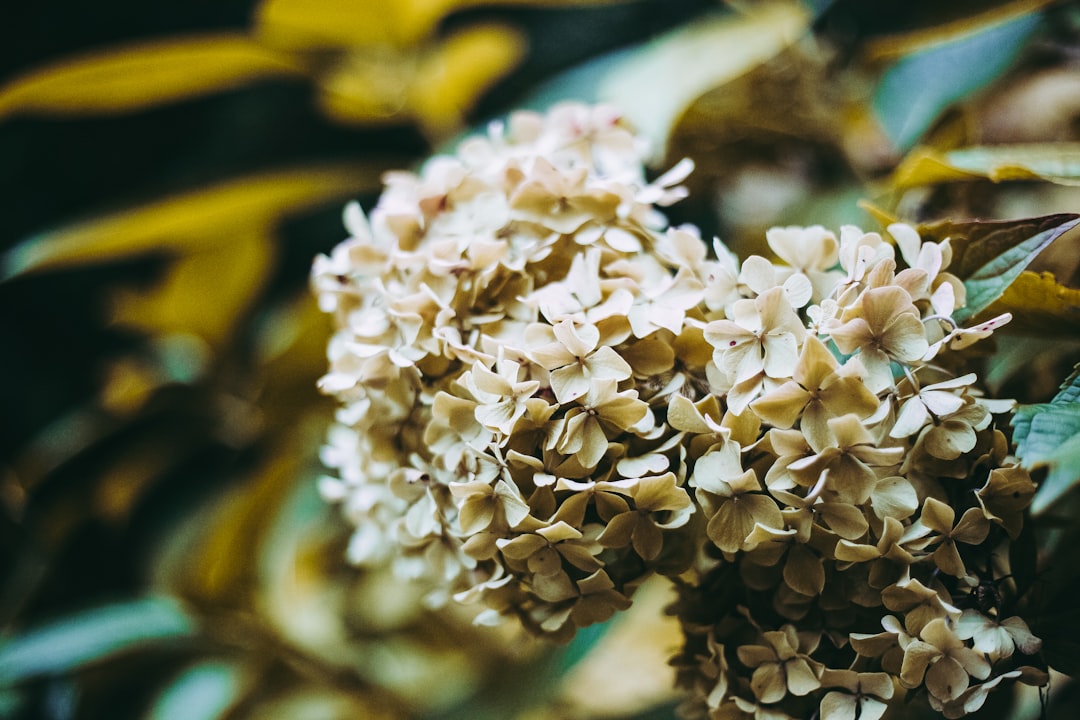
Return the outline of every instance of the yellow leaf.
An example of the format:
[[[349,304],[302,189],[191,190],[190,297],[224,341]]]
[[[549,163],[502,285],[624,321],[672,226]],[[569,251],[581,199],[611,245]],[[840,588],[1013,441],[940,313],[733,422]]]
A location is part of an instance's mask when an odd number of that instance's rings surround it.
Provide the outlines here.
[[[196,335],[214,347],[227,341],[231,332],[251,305],[269,276],[275,253],[273,238],[254,227],[255,232],[248,234],[231,233],[220,238],[220,245],[187,254],[174,261],[163,280],[147,290],[117,292],[113,307],[113,321],[119,325],[152,335]]]
[[[117,47],[66,59],[30,71],[0,88],[0,118],[20,113],[65,114],[105,114],[134,110],[235,87],[259,78],[302,75],[305,71],[292,57],[268,48],[241,34],[215,34],[145,42],[124,47]]]
[[[230,241],[232,234],[270,226],[286,214],[378,187],[384,165],[374,162],[364,164],[312,167],[229,180],[214,186],[177,195],[136,208],[60,228],[29,239],[7,253],[0,265],[0,279],[9,279],[18,275],[128,258],[163,250],[185,253]]]
[[[440,21],[452,12],[483,5],[565,6],[605,4],[621,0],[504,0],[497,2],[490,0],[264,0],[258,7],[254,15],[255,32],[268,42],[278,46],[297,49],[395,45],[399,48],[416,44],[433,35]]]
[[[321,80],[322,95],[320,99],[324,112],[332,118],[344,123],[401,122],[416,120],[433,133],[457,129],[467,111],[484,91],[513,67],[524,53],[524,38],[511,28],[495,26],[479,26],[462,30],[429,49],[406,51],[389,48],[366,48],[350,53],[336,70]]]
[[[858,202],[858,206],[873,218],[879,224],[882,229],[887,228],[890,224],[901,221],[896,215],[868,200],[865,199]]]
[[[1007,312],[1013,313],[1013,319],[1009,326],[1010,331],[1028,334],[1049,335],[1055,338],[1080,336],[1080,290],[1065,287],[1059,284],[1051,273],[1026,271],[1020,274],[999,299],[982,314],[988,317]]]
[[[448,38],[435,52],[424,59],[419,68],[418,83],[413,86],[411,101],[415,114],[423,125],[433,131],[453,129],[463,121],[465,114],[483,93],[517,64],[525,53],[525,38],[509,27],[477,26],[462,31]]]
[[[892,185],[901,189],[947,182],[966,181],[983,178],[996,182],[1019,180],[1041,180],[1063,185],[1080,186],[1080,143],[1069,143],[972,146],[941,153],[928,148],[920,148],[911,153],[897,168],[891,180]]]

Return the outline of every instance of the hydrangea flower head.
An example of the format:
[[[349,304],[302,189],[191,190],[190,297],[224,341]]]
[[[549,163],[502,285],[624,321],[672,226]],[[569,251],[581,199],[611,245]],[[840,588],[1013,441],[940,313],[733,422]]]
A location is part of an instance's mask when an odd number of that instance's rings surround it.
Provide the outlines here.
[[[652,573],[674,578],[687,642],[676,662],[681,683],[691,691],[689,713],[732,718],[880,718],[904,693],[920,691],[952,718],[974,710],[1006,679],[1040,680],[1020,663],[1040,645],[1013,610],[1005,545],[1019,534],[1032,482],[1005,451],[1007,444],[972,374],[953,373],[949,353],[988,335],[1009,317],[963,329],[951,316],[964,302],[963,283],[948,272],[950,245],[924,242],[913,227],[897,224],[884,235],[846,226],[836,234],[819,226],[774,228],[766,236],[778,259],[736,258],[719,240],[704,242],[693,227],[670,228],[658,208],[682,198],[687,161],[650,183],[641,144],[613,108],[561,105],[546,114],[518,113],[413,173],[393,173],[369,217],[355,203],[345,211],[350,238],[314,263],[312,284],[335,326],[321,387],[341,402],[323,460],[332,472],[320,486],[356,528],[349,556],[356,562],[389,562],[399,574],[427,583],[433,603],[455,598],[480,604],[482,621],[511,616],[533,633],[560,640],[629,606],[634,589]]]

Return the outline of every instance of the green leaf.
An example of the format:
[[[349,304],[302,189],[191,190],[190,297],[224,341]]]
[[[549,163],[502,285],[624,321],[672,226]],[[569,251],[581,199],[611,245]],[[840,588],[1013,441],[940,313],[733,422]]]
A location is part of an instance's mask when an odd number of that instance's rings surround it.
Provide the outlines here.
[[[1001,296],[1035,258],[1043,250],[1062,235],[1080,224],[1080,219],[1073,215],[1071,220],[1037,233],[1013,245],[980,267],[967,277],[962,276],[967,293],[967,304],[953,315],[957,322],[963,323],[979,314]]]
[[[191,636],[195,630],[192,621],[175,601],[159,597],[151,597],[102,607],[73,614],[5,640],[0,646],[0,686],[15,684],[37,676],[69,672],[91,662],[102,660],[119,653],[167,639]]]
[[[1049,472],[1033,498],[1032,513],[1038,514],[1049,508],[1080,481],[1080,380],[1080,365],[1061,386],[1060,391],[1050,403],[1021,406],[1013,417],[1014,439],[1017,445],[1017,455],[1026,469],[1047,467]]]
[[[1080,402],[1080,365],[1077,365],[1072,373],[1062,384],[1059,391],[1051,401],[1053,404],[1070,403],[1075,403]]]
[[[905,151],[913,147],[945,109],[957,101],[985,87],[1010,67],[1040,23],[1041,14],[1023,14],[931,46],[903,58],[884,73],[873,100],[873,107],[887,135],[900,150]]]
[[[917,229],[924,240],[941,241],[948,238],[953,251],[953,258],[948,270],[964,281],[982,267],[1013,247],[1034,235],[1063,225],[1080,217],[1078,214],[1064,213],[1023,219],[990,221],[972,220],[958,222],[947,220],[919,225]],[[872,212],[883,214],[882,210],[869,207]]]
[[[158,697],[147,717],[150,720],[168,720],[182,717],[191,720],[212,720],[223,717],[228,709],[235,704],[244,688],[245,673],[234,664],[218,661],[206,661],[190,667],[180,674]]]

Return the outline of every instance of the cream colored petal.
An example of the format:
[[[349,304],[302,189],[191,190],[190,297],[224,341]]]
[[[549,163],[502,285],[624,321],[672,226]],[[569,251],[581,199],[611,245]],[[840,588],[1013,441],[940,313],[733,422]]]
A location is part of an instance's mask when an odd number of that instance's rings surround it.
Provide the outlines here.
[[[564,571],[548,575],[534,575],[532,582],[533,593],[542,600],[549,602],[560,602],[577,596],[578,592],[573,583]]]
[[[959,662],[950,657],[945,657],[932,665],[926,672],[925,681],[927,689],[937,698],[941,700],[952,700],[960,696],[968,687],[970,683],[970,677]]]
[[[964,398],[958,395],[943,389],[934,389],[924,388],[920,396],[927,409],[935,415],[939,417],[950,415],[961,409],[965,403]]]
[[[797,338],[793,333],[785,332],[777,335],[769,333],[762,338],[762,344],[764,351],[764,359],[760,368],[755,368],[753,372],[763,369],[768,377],[781,379],[790,378],[793,374],[798,363],[798,355],[799,351]],[[737,380],[744,379],[750,375],[744,375],[741,367],[740,372],[737,376]]]
[[[856,317],[828,330],[829,334],[840,351],[845,354],[851,354],[861,347],[869,343],[873,336],[867,321],[860,317]]]
[[[819,395],[821,404],[834,416],[853,414],[860,418],[866,418],[878,409],[879,401],[875,394],[868,388],[861,378],[853,377],[840,377],[821,388]]]
[[[814,289],[810,278],[800,272],[791,275],[784,281],[782,287],[786,298],[791,307],[796,308],[802,308],[809,302],[813,294]]]
[[[730,320],[722,319],[709,322],[704,329],[704,337],[707,342],[719,351],[726,351],[745,343],[757,341],[753,332]]]
[[[818,512],[831,530],[841,537],[850,540],[858,539],[865,534],[869,526],[861,508],[848,503],[823,502],[815,505],[813,509]]]
[[[934,457],[945,460],[953,460],[974,448],[977,442],[976,432],[967,423],[946,421],[928,431],[924,439],[926,450]]]
[[[742,502],[736,497],[721,504],[717,511],[709,521],[706,528],[707,535],[720,549],[729,552],[736,552],[741,549],[747,538],[754,528],[755,520],[752,510],[748,503]]]
[[[512,399],[507,399],[497,403],[485,405],[477,405],[475,412],[475,419],[482,425],[490,429],[497,430],[505,435],[510,434],[516,421],[525,413],[525,405],[520,405]]]
[[[822,341],[816,335],[808,335],[805,339],[802,349],[798,368],[794,375],[794,379],[806,388],[819,388],[827,377],[831,375],[839,366],[838,362]]]
[[[670,395],[667,414],[667,423],[675,430],[697,434],[711,433],[711,429],[698,409],[690,399],[680,393]]]
[[[791,428],[799,418],[810,397],[806,389],[793,380],[785,383],[779,387],[766,393],[761,397],[751,402],[750,407],[762,420],[777,428],[786,429]]]
[[[1024,654],[1033,654],[1039,651],[1042,646],[1042,640],[1032,634],[1026,622],[1020,617],[1014,616],[1001,621],[1000,625],[1002,629],[1006,630],[1015,644],[1017,649]]]
[[[756,668],[765,663],[775,663],[777,659],[775,651],[768,647],[757,645],[745,645],[737,647],[736,652],[740,662],[747,667],[752,668]]]
[[[769,261],[763,257],[756,255],[751,255],[743,261],[739,280],[757,294],[761,295],[777,286],[775,269]]]
[[[913,640],[905,649],[900,676],[901,685],[909,689],[915,688],[922,684],[927,669],[933,661],[938,660],[942,654],[936,647],[920,640]]]
[[[855,720],[858,716],[861,720],[864,716],[859,716],[859,705],[854,695],[835,691],[825,694],[819,705],[819,715],[822,720]]]
[[[874,443],[873,437],[863,425],[857,416],[850,414],[828,420],[828,424],[837,440],[837,447],[844,448],[851,448],[858,445],[870,445]]]
[[[656,476],[643,477],[635,488],[633,496],[637,509],[655,512],[668,510],[677,511],[689,507],[692,503],[690,498],[685,489],[677,485],[675,473],[669,472],[662,475]]]
[[[986,538],[989,531],[989,523],[980,508],[969,508],[956,524],[951,533],[952,537],[955,541],[973,545],[981,544]]]
[[[919,396],[914,396],[905,401],[900,410],[892,428],[889,433],[889,437],[896,438],[906,438],[918,432],[931,420],[926,407]]]
[[[589,355],[596,347],[599,341],[599,331],[595,326],[588,324],[579,326],[570,320],[565,320],[553,326],[552,330],[557,340],[575,357],[581,359]]]
[[[528,353],[531,360],[547,370],[552,370],[566,366],[576,361],[575,357],[561,342],[554,342],[531,348]]]
[[[655,337],[651,337],[639,341],[621,350],[621,356],[629,365],[636,375],[645,377],[658,375],[670,371],[674,365],[676,355],[670,344]]]
[[[798,696],[804,696],[821,687],[820,681],[806,660],[800,657],[789,661],[785,665],[787,680],[787,687],[792,694]]]
[[[577,453],[577,457],[582,466],[586,468],[591,468],[596,466],[607,451],[608,445],[608,439],[600,425],[593,417],[582,424],[582,444],[580,449]]]
[[[888,705],[880,700],[872,697],[864,697],[860,699],[859,706],[860,709],[859,720],[880,720],[888,709]]]
[[[609,400],[594,408],[604,420],[622,430],[627,430],[633,427],[649,414],[648,404],[631,395],[637,391],[630,390],[613,397]]]
[[[844,539],[840,539],[835,547],[834,552],[836,559],[845,562],[864,563],[875,559],[881,556],[880,552],[875,546],[855,543]]]
[[[758,667],[754,672],[751,679],[751,687],[759,702],[768,704],[780,701],[787,695],[787,684],[781,667],[776,663],[767,663]]]
[[[941,544],[934,552],[932,557],[935,563],[941,571],[954,577],[964,577],[967,573],[961,557],[955,545],[952,541],[948,541]]]
[[[584,369],[580,364],[574,363],[550,372],[550,384],[560,404],[567,404],[585,395],[590,389],[590,380],[585,374]]]
[[[612,348],[603,346],[587,357],[583,364],[590,378],[609,379],[620,381],[628,379],[632,373],[630,365]]]
[[[871,494],[872,507],[879,518],[893,518],[899,520],[907,518],[918,509],[918,496],[913,486],[906,478],[898,476],[891,476],[877,482]]]
[[[881,346],[883,350],[895,359],[907,362],[914,362],[920,360],[930,347],[926,337],[926,332],[921,320],[916,315],[905,313],[897,316],[888,326],[884,335],[881,339]]]

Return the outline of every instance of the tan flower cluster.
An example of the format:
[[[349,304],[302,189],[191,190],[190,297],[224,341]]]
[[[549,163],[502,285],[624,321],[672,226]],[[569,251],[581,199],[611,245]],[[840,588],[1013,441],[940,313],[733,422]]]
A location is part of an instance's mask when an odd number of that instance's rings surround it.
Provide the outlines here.
[[[399,574],[429,582],[432,602],[479,600],[481,622],[512,614],[533,631],[559,640],[628,606],[635,586],[657,571],[677,579],[687,644],[676,663],[698,709],[718,718],[877,718],[900,692],[921,692],[950,718],[980,707],[990,689],[1007,679],[1040,680],[1016,660],[1040,647],[1021,619],[1011,615],[1007,542],[1017,537],[1034,484],[1011,460],[993,417],[1012,406],[980,395],[975,375],[956,372],[955,351],[989,334],[1008,317],[963,329],[951,317],[964,302],[964,285],[948,272],[950,243],[924,243],[908,225],[892,225],[887,237],[846,226],[837,236],[821,227],[772,229],[766,238],[777,259],[734,257],[719,241],[704,243],[693,228],[668,228],[659,207],[682,198],[686,161],[652,183],[646,180],[640,144],[611,108],[562,105],[545,114],[519,113],[414,173],[393,173],[369,220],[354,203],[345,214],[352,237],[315,263],[312,279],[322,307],[336,318],[323,390],[342,401],[322,459],[337,475],[322,479],[322,490],[356,527],[348,552],[356,563],[390,562]]]

